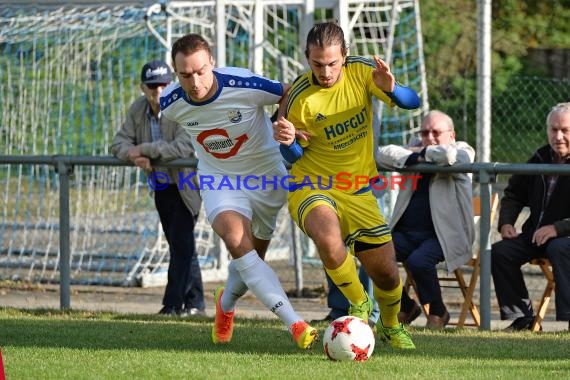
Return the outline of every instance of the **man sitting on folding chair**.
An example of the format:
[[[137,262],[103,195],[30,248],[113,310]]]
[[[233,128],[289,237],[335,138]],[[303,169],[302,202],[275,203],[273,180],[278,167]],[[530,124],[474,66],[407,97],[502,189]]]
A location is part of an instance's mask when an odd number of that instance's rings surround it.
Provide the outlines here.
[[[570,321],[570,175],[514,175],[510,178],[501,201],[498,225],[502,240],[492,245],[492,274],[502,320],[514,320],[506,331],[531,330],[535,317],[533,308],[521,269],[522,265],[534,259],[544,257],[548,258],[552,266],[556,291],[555,303],[557,320]],[[559,104],[552,109],[546,119],[548,144],[538,149],[527,163],[560,164],[570,164],[570,102]],[[519,235],[514,226],[521,211],[525,206],[530,208],[530,215],[522,227],[522,231]]]
[[[439,262],[445,261],[447,269],[451,272],[472,258],[472,246],[475,234],[473,216],[471,175],[463,173],[420,173],[421,177],[414,186],[412,174],[408,173],[407,180],[400,189],[394,208],[390,224],[397,260],[404,263],[415,281],[419,299],[422,305],[429,305],[426,327],[434,329],[443,328],[449,322],[450,316],[443,302],[436,266]],[[394,170],[419,163],[430,163],[442,166],[452,165],[456,163],[472,163],[475,155],[474,149],[465,142],[456,142],[453,121],[447,114],[435,110],[429,112],[421,122],[421,145],[404,147],[392,145],[383,146],[379,149],[378,164],[384,168]],[[404,291],[402,295],[401,310],[398,317],[401,323],[409,324],[421,314],[420,306]]]

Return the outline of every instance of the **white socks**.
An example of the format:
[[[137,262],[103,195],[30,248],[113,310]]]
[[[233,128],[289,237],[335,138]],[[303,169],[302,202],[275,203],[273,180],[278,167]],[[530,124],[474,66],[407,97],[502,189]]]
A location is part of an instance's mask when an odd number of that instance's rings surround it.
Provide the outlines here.
[[[223,312],[228,312],[234,310],[238,299],[246,293],[248,289],[247,285],[243,281],[236,267],[236,260],[231,260],[228,267],[228,278],[226,283],[225,288],[220,301]]]
[[[235,263],[235,268],[239,274],[243,282],[267,308],[275,314],[289,327],[294,323],[303,319],[294,310],[283,289],[277,276],[270,266],[260,258],[256,251],[252,250],[240,258],[232,260],[229,268],[231,269],[231,264]],[[226,309],[225,306],[234,306],[238,298],[224,300],[221,307],[228,312],[231,308]],[[230,285],[230,276],[228,282],[229,293],[233,294],[238,288],[237,282],[233,278]],[[222,295],[226,296],[226,289]],[[234,287],[233,291],[229,286]],[[232,270],[229,271],[231,276]]]

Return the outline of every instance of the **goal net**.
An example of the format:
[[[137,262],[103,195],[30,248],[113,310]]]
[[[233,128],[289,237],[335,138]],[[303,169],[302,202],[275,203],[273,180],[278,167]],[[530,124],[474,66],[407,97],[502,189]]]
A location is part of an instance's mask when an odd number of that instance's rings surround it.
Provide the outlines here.
[[[191,32],[201,33],[213,44],[218,65],[247,67],[266,76],[290,82],[306,67],[303,51],[306,32],[313,23],[337,18],[348,34],[351,54],[388,57],[398,80],[418,90],[427,105],[417,1],[313,1],[235,0],[230,2],[212,1],[163,2],[147,7],[120,3],[73,5],[17,5],[0,8],[0,93],[4,94],[0,107],[0,144],[5,155],[38,155],[109,156],[112,137],[120,127],[129,105],[139,96],[139,72],[145,61],[168,58],[168,47],[178,36]],[[169,254],[144,174],[138,169],[130,166],[76,165],[73,169],[70,194],[71,231],[70,238],[72,284],[133,285],[151,286],[165,283]],[[0,279],[50,283],[59,281],[59,190],[58,175],[52,166],[41,164],[8,164],[0,162],[0,181],[4,190],[0,218]],[[225,279],[228,254],[213,233],[202,212],[195,231],[204,281]],[[310,261],[315,252],[292,224],[285,207],[280,214],[277,231],[267,256],[268,260],[290,258],[294,248],[302,250],[303,260]],[[413,112],[379,108],[378,116],[383,120],[378,142],[404,142],[416,127],[420,110]]]

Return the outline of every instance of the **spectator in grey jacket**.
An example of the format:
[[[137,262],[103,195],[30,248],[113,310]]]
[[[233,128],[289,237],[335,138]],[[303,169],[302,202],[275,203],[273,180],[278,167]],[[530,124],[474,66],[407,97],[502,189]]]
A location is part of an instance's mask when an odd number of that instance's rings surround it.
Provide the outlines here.
[[[112,145],[112,153],[120,159],[133,162],[137,166],[143,169],[149,177],[149,184],[153,188],[155,204],[170,251],[170,259],[168,271],[168,280],[163,299],[163,307],[158,313],[162,315],[205,316],[205,307],[203,285],[195,244],[194,229],[201,204],[201,199],[198,190],[194,190],[184,182],[179,190],[179,178],[187,178],[196,168],[167,168],[153,167],[151,160],[167,161],[179,158],[194,158],[195,154],[189,135],[176,123],[172,122],[161,116],[159,100],[162,90],[172,81],[173,75],[168,63],[161,61],[150,61],[142,67],[140,87],[144,95],[139,98],[131,105],[124,123],[114,137]]]
[[[532,305],[520,267],[532,259],[546,257],[551,261],[556,286],[555,290],[556,320],[570,321],[570,176],[562,175],[522,175],[518,174],[511,177],[502,197],[499,215],[498,228],[503,240],[492,245],[492,274],[500,310],[501,320],[514,320],[506,331],[528,330],[532,327],[534,316]],[[559,164],[564,165],[570,164],[570,102],[557,104],[546,117],[548,144],[538,149],[527,163]],[[531,212],[522,227],[522,233],[518,233],[514,226],[523,207],[528,207]]]
[[[472,183],[470,175],[463,173],[420,173],[421,177],[414,186],[418,173],[406,172],[404,186],[400,188],[390,224],[398,262],[405,262],[417,285],[419,301],[424,305],[429,304],[426,328],[435,329],[442,328],[449,322],[450,316],[443,302],[436,267],[439,262],[445,261],[447,271],[452,271],[472,258],[472,244],[475,237],[472,204]],[[419,163],[430,163],[441,166],[446,166],[458,163],[472,163],[475,155],[474,149],[465,142],[455,141],[455,133],[452,119],[442,111],[432,110],[423,118],[421,125],[421,144],[417,146],[402,147],[394,145],[383,146],[379,150],[378,161],[381,166],[390,169],[397,169]],[[398,317],[401,323],[411,323],[421,312],[419,305],[403,291],[401,309]]]

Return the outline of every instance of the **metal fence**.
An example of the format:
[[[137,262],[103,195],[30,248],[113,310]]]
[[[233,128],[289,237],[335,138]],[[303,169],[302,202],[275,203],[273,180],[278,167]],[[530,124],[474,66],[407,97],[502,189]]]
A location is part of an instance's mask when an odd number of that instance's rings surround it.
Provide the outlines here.
[[[494,76],[493,79],[491,155],[491,161],[498,162],[526,162],[535,150],[547,142],[546,133],[546,117],[551,108],[558,103],[570,101],[570,78],[562,79],[517,76],[513,77]],[[429,103],[430,109],[439,109],[449,114],[454,121],[458,139],[467,141],[476,148],[476,78],[454,78],[454,83],[446,84],[428,79]]]
[[[491,234],[490,203],[494,180],[497,175],[513,173],[522,174],[551,174],[570,175],[570,167],[563,165],[518,164],[483,163],[461,164],[448,167],[442,167],[426,164],[422,164],[401,171],[438,172],[453,172],[474,173],[478,184],[478,191],[481,201],[481,213],[478,245],[481,249],[481,259],[480,294],[481,328],[489,331],[491,318],[491,269],[490,252]],[[70,308],[70,297],[71,277],[70,264],[72,260],[72,253],[70,249],[70,233],[71,229],[70,208],[70,182],[69,178],[74,165],[125,166],[124,162],[111,157],[46,156],[0,156],[0,165],[33,164],[44,164],[52,166],[57,170],[58,182],[57,190],[59,195],[59,258],[58,262],[60,281],[60,300],[61,308]],[[302,265],[302,254],[294,243],[292,248],[296,271],[296,283],[298,290],[303,287]],[[167,163],[158,163],[164,166],[188,166],[194,164],[194,160],[177,160]],[[218,251],[220,256],[228,254],[220,247]]]

